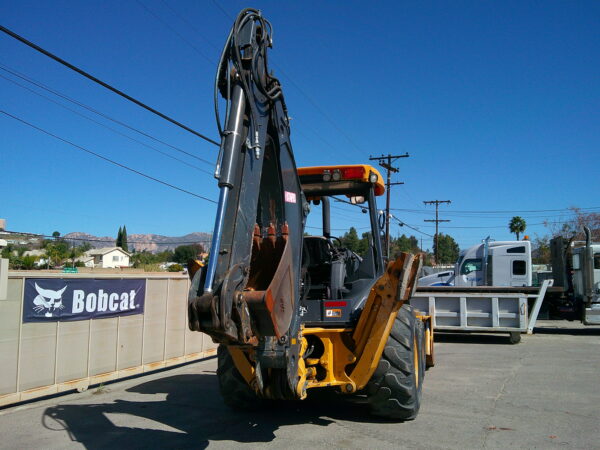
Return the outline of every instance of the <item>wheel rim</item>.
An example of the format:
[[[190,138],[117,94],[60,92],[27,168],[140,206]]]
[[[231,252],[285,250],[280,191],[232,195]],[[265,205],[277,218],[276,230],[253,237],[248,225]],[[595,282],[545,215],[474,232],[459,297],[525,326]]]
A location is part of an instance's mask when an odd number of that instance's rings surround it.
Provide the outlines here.
[[[415,385],[418,389],[419,385],[419,368],[420,364],[419,360],[419,356],[417,340],[416,335],[413,340],[414,340],[413,345],[413,362],[415,378]]]

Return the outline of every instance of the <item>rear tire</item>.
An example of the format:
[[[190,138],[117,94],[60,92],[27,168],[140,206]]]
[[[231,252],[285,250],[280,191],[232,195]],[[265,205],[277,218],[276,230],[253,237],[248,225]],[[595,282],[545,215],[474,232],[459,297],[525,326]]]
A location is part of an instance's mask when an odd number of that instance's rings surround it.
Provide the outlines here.
[[[509,342],[514,345],[520,343],[521,341],[521,333],[519,332],[510,332],[509,335]]]
[[[425,362],[423,344],[423,324],[415,315],[410,305],[403,305],[399,311],[377,368],[367,386],[367,396],[371,409],[372,414],[389,419],[404,420],[412,420],[417,416],[420,406],[423,378],[425,371]]]
[[[217,353],[218,355],[218,363],[217,374],[220,392],[225,404],[232,409],[245,411],[258,409],[263,404],[261,400],[247,383],[236,367],[232,357],[225,345],[219,345]]]

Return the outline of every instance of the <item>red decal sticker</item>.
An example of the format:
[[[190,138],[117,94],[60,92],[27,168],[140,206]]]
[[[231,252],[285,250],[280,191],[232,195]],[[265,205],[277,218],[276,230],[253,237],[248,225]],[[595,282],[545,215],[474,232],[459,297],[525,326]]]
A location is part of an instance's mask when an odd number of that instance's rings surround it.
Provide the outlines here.
[[[347,306],[347,302],[345,301],[326,301],[324,304],[325,307],[343,307]]]

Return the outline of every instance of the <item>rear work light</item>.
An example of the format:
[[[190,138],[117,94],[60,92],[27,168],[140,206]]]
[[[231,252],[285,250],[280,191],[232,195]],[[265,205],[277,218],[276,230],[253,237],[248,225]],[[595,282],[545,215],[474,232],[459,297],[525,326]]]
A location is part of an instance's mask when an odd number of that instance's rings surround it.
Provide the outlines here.
[[[347,179],[362,179],[364,175],[364,168],[362,167],[348,167],[342,169],[342,178]]]

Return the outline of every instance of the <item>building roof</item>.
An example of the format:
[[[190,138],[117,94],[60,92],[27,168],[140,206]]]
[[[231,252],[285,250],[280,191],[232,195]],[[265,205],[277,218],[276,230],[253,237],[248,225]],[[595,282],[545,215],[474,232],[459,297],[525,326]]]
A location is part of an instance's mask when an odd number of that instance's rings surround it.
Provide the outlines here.
[[[131,254],[125,251],[120,247],[106,247],[104,248],[92,249],[86,252],[87,255],[92,256],[102,256],[106,254],[116,250],[119,251],[128,256]]]
[[[37,249],[35,250],[29,250],[24,252],[23,255],[26,256],[38,256],[43,257],[41,256],[46,256],[46,251],[44,250]]]

